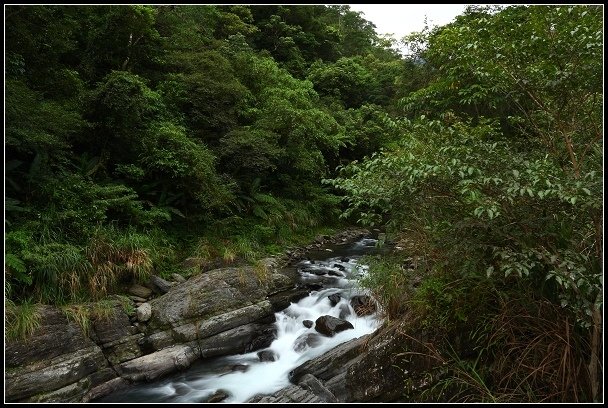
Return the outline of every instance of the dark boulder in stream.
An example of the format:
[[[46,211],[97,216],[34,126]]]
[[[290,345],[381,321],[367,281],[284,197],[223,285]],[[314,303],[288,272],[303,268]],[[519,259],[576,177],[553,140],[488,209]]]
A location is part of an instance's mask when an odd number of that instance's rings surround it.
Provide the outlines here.
[[[355,328],[350,322],[329,315],[325,315],[318,318],[315,323],[315,330],[324,335],[331,337],[340,332],[346,330]]]

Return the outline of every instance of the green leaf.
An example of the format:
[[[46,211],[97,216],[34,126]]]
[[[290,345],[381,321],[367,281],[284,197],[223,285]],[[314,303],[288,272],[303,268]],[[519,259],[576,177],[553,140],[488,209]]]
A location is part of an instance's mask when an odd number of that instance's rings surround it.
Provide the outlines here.
[[[488,278],[493,274],[494,270],[494,266],[490,266],[486,269],[486,273]]]

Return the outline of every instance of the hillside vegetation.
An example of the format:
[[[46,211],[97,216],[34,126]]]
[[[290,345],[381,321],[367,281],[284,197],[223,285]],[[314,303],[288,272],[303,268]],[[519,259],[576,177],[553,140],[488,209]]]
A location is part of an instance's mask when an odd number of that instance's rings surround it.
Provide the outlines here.
[[[372,24],[347,6],[117,6],[5,6],[5,280],[6,321],[11,335],[23,335],[35,327],[35,303],[64,305],[103,299],[130,281],[144,282],[149,275],[194,274],[182,262],[189,257],[233,263],[249,262],[350,223],[383,228],[400,250],[393,256],[374,260],[365,283],[375,294],[390,319],[407,321],[412,331],[428,331],[435,340],[428,353],[447,363],[434,386],[411,398],[439,401],[532,402],[595,401],[602,400],[603,140],[603,13],[601,6],[558,6],[470,7],[450,24],[407,37],[407,56],[395,51],[394,40],[377,35]]]

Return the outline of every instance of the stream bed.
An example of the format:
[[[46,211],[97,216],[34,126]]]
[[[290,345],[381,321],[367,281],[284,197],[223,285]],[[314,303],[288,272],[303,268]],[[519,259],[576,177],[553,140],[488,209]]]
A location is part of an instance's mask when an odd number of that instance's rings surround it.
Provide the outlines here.
[[[186,370],[150,383],[138,384],[103,397],[94,402],[165,403],[210,402],[215,400],[228,403],[246,402],[255,395],[270,394],[290,385],[288,377],[290,371],[307,361],[320,355],[342,343],[375,331],[381,324],[376,311],[360,316],[354,310],[352,302],[366,293],[358,284],[358,280],[367,273],[368,267],[357,261],[364,255],[381,252],[374,238],[363,238],[354,243],[333,245],[310,251],[307,258],[293,266],[298,271],[301,282],[315,288],[309,295],[279,312],[275,313],[275,338],[269,347],[249,353],[199,360]],[[315,328],[315,322],[324,315],[342,319],[350,323],[352,328],[341,331],[330,337],[319,333]]]

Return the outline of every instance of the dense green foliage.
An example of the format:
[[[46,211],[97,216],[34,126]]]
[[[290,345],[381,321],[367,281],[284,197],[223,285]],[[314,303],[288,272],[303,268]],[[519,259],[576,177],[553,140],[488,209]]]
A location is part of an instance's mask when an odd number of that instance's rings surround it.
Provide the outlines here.
[[[181,265],[186,257],[249,261],[336,225],[339,214],[349,222],[386,228],[402,252],[373,263],[364,284],[373,289],[389,318],[407,320],[412,329],[430,332],[450,373],[422,395],[422,400],[499,401],[591,401],[601,399],[603,219],[602,8],[597,6],[518,6],[499,9],[472,7],[450,24],[409,36],[410,55],[404,58],[393,49],[391,40],[377,36],[373,25],[345,6],[139,6],[6,6],[5,156],[5,288],[12,334],[30,333],[36,326],[35,302],[66,303],[105,297],[121,283],[145,279],[149,274],[192,273]]]
[[[102,297],[133,279],[144,279],[149,274],[190,273],[179,265],[187,256],[250,260],[336,224],[339,199],[319,180],[332,175],[341,157],[360,158],[399,136],[385,110],[395,110],[397,100],[392,83],[408,70],[387,42],[379,39],[370,23],[345,6],[10,6],[6,7],[5,252],[5,294],[13,301],[69,302]]]
[[[418,56],[430,70],[429,83],[402,99],[404,132],[397,145],[366,160],[349,164],[332,183],[347,193],[348,208],[344,216],[354,215],[367,225],[386,225],[417,260],[428,276],[410,300],[422,327],[445,329],[445,338],[466,332],[482,357],[495,365],[495,371],[480,377],[493,384],[494,395],[476,394],[480,399],[571,401],[597,399],[602,299],[602,27],[601,8],[581,6],[518,6],[497,12],[473,7],[450,24],[416,36]],[[401,312],[404,293],[393,288],[407,286],[408,275],[396,273],[383,264],[370,278],[371,286],[382,291],[389,311]],[[519,353],[530,355],[528,363],[506,363]],[[475,398],[465,392],[457,395]],[[397,281],[389,285],[388,276]]]

